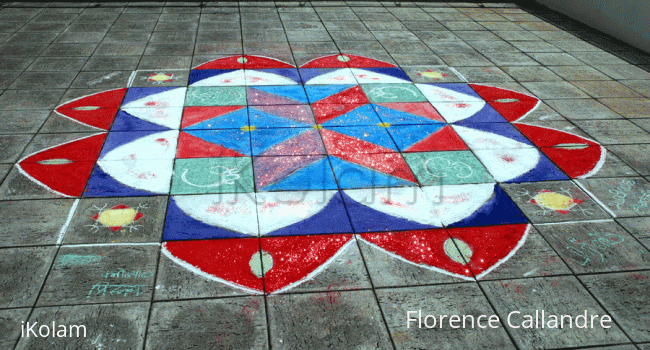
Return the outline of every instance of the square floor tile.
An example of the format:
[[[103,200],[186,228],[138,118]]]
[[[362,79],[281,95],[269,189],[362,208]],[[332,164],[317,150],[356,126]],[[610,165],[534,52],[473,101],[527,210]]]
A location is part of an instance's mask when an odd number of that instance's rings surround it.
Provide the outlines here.
[[[56,247],[46,247],[10,248],[0,250],[0,266],[2,273],[2,277],[6,284],[2,288],[3,297],[0,302],[0,306],[4,308],[27,307],[32,307],[36,301],[38,296],[38,292],[42,287],[56,253]]]
[[[650,340],[650,328],[647,321],[650,310],[648,310],[648,293],[645,293],[649,287],[650,275],[646,270],[641,272],[609,274],[603,275],[591,275],[578,277],[585,284],[587,288],[603,306],[616,322],[623,328],[633,341],[638,342],[644,342]]]
[[[406,153],[403,155],[406,161],[421,185],[449,185],[494,182],[493,178],[489,175],[487,171],[475,156],[470,151],[449,151],[447,152],[426,152]]]
[[[146,349],[173,349],[190,348],[196,346],[203,348],[217,348],[223,346],[234,349],[268,349],[268,339],[265,312],[264,299],[260,297],[245,297],[243,298],[226,298],[210,300],[198,300],[156,303],[152,305],[150,320],[148,327]]]
[[[328,191],[299,191],[257,192],[257,208],[260,225],[260,234],[273,236],[282,235],[298,235],[332,233],[348,233],[353,231],[341,197],[335,190]]]
[[[312,104],[343,104],[347,105],[352,104],[363,104],[369,102],[364,92],[360,86],[355,84],[331,84],[329,85],[306,85],[305,90],[309,99]]]
[[[0,219],[0,238],[2,242],[0,246],[6,247],[21,246],[44,245],[51,245],[56,244],[62,227],[65,225],[66,220],[73,205],[74,199],[58,199],[54,200],[24,201],[4,201],[0,202],[0,212],[4,213]]]
[[[155,245],[111,245],[106,246],[88,246],[84,247],[64,246],[59,250],[38,301],[38,306],[68,304],[111,303],[138,301],[149,301],[151,297],[159,247]]]
[[[650,249],[650,233],[647,229],[650,224],[650,217],[642,217],[640,218],[625,218],[617,219],[617,222],[622,226],[636,238],[642,244],[647,248]]]
[[[254,156],[290,156],[311,155],[326,154],[325,149],[318,130],[311,128],[299,128],[278,128],[258,129],[251,132],[252,146],[252,151]]]
[[[309,105],[270,105],[268,106],[253,106],[248,108],[249,118],[250,125],[256,128],[274,128],[297,127],[305,127],[315,125],[315,120],[311,109]]]
[[[570,224],[542,225],[536,226],[540,232],[549,242],[572,270],[578,273],[605,272],[646,269],[650,266],[650,253],[619,225],[612,221],[610,222]]]
[[[186,129],[245,129],[249,127],[248,111],[246,106],[213,106],[209,107],[196,106],[192,107],[184,107],[181,124],[181,128]]]
[[[229,193],[240,192],[254,192],[251,158],[247,157],[224,158],[207,158],[177,159],[174,168],[174,175],[172,179],[171,194]]]
[[[628,178],[611,178],[589,179],[580,179],[576,180],[582,187],[588,191],[613,213],[620,217],[650,216],[650,183],[641,177],[630,177]]]
[[[255,177],[255,186],[258,191],[291,190],[318,190],[337,189],[336,182],[327,156],[323,155],[307,155],[305,156],[279,156],[255,157],[253,162]]]
[[[102,346],[115,347],[141,348],[143,345],[149,307],[148,303],[126,303],[128,304],[63,306],[36,308],[28,320],[30,324],[45,325],[49,325],[55,319],[57,334],[61,331],[61,327],[65,321],[65,326],[69,332],[66,337],[33,337],[21,337],[17,347],[21,349],[36,348],[66,347],[71,346],[76,348],[93,347],[92,341],[101,341]],[[77,330],[71,325],[82,325],[86,328],[80,328],[78,337]]]
[[[321,126],[354,126],[377,125],[382,123],[370,104],[338,104],[316,103],[312,105],[314,111],[316,122]]]
[[[186,106],[229,106],[246,105],[246,88],[242,86],[234,86],[212,87],[192,87],[188,88],[187,97],[185,103]]]
[[[176,158],[198,158],[221,157],[242,157],[251,155],[251,149],[250,132],[245,130],[231,129],[205,130],[192,130],[186,129],[180,133],[176,153]]]
[[[508,322],[516,327],[507,326],[514,340],[520,347],[553,348],[618,343],[627,343],[627,338],[621,330],[612,321],[611,328],[602,328],[599,322],[600,318],[595,319],[594,327],[587,333],[577,327],[570,328],[565,324],[564,328],[548,328],[534,327],[523,328],[526,316],[531,317],[533,324],[537,314],[544,310],[547,322],[553,324],[549,315],[555,315],[559,319],[561,315],[571,315],[575,322],[576,316],[583,315],[587,310],[587,319],[592,315],[602,316],[607,314],[580,283],[575,277],[552,277],[481,282],[487,296],[503,323],[508,326]]]
[[[261,106],[284,105],[301,105],[306,104],[309,102],[302,85],[284,85],[282,86],[264,86],[246,87],[247,101],[250,106]]]
[[[117,243],[137,243],[160,242],[164,218],[164,212],[168,197],[153,197],[141,198],[123,197],[121,198],[104,198],[82,199],[77,207],[64,236],[63,244]]]
[[[472,329],[468,323],[465,328],[452,328],[447,317],[442,324],[440,315],[471,315],[476,319],[481,315],[494,315],[489,302],[475,283],[462,283],[437,286],[415,287],[377,290],[377,296],[396,347],[401,349],[426,348],[438,343],[454,348],[459,347],[515,349],[501,323],[491,323],[499,327],[495,329],[481,329],[477,326]],[[427,324],[433,326],[433,317],[437,320],[435,327],[427,328],[423,323],[421,327],[419,321],[423,321],[428,315]]]
[[[426,102],[427,100],[417,87],[412,84],[372,84],[360,85],[371,102],[376,103],[405,102]]]
[[[268,297],[268,311],[269,323],[273,348],[282,349],[287,349],[323,347],[342,347],[348,349],[361,348],[390,349],[390,338],[383,322],[381,312],[371,291],[340,292],[336,291],[327,292],[286,295],[276,295]],[[302,322],[293,322],[296,317],[302,318]],[[354,334],[358,336],[352,337],[346,334]],[[331,329],[323,333],[322,329]],[[312,334],[305,338],[303,334]]]
[[[574,123],[597,141],[605,145],[612,144],[643,143],[650,141],[650,134],[637,126],[628,120],[575,120]]]
[[[386,127],[373,125],[374,126],[357,126],[335,127],[329,127],[321,129],[321,134],[327,150],[328,154],[332,155],[345,154],[368,154],[398,152],[397,147],[388,133]]]
[[[612,218],[592,199],[583,191],[570,181],[546,181],[542,182],[534,182],[515,184],[502,184],[503,188],[513,200],[516,204],[533,223],[550,223],[574,221],[584,221],[606,219]]]

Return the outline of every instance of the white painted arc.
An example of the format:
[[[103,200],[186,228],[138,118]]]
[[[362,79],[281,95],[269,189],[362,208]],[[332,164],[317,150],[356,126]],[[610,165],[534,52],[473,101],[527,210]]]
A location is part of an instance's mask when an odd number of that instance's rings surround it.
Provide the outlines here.
[[[439,218],[435,215],[433,203],[426,197],[420,188],[416,187],[402,187],[400,188],[381,188],[344,190],[344,193],[360,204],[397,218],[405,219],[417,222],[421,224],[441,227],[442,223]]]
[[[493,197],[495,184],[491,183],[485,184],[470,184],[456,185],[434,186],[423,186],[422,190],[425,196],[432,205],[432,214],[436,216],[444,225],[449,225],[460,221],[470,216],[488,202]]]
[[[256,70],[245,70],[244,74],[245,76],[245,84],[248,86],[273,85],[297,85],[297,82],[287,77],[278,74]]]
[[[427,84],[417,83],[416,86],[422,93],[430,102],[469,102],[474,103],[483,102],[485,105],[485,101],[480,98],[459,92],[450,89],[446,89],[435,85],[431,85]]]
[[[178,129],[181,123],[183,107],[177,106],[179,107],[155,108],[134,108],[136,107],[128,108],[122,108],[123,111],[135,117],[143,120],[152,123],[173,129]]]
[[[170,187],[170,183],[173,172],[173,168],[174,158],[166,159],[134,159],[112,160],[100,160],[96,163],[100,168],[115,180],[131,188],[147,191],[159,194],[168,194]]]
[[[177,129],[156,133],[137,139],[117,147],[106,154],[100,159],[103,161],[129,160],[134,161],[148,159],[171,159],[175,158],[179,132]]]
[[[541,157],[540,152],[534,148],[524,148],[512,149],[499,149],[475,150],[474,152],[484,165],[493,178],[500,182],[508,181],[518,177],[528,172],[536,167]]]
[[[122,106],[122,109],[127,108],[158,108],[177,107],[181,107],[184,105],[186,92],[187,88],[181,87],[146,96],[128,103]]]
[[[257,236],[258,232],[258,224],[256,214],[256,207],[255,200],[244,194],[213,194],[209,195],[176,196],[172,197],[176,204],[181,210],[194,219],[209,225],[252,236]]]
[[[489,132],[461,126],[459,125],[452,125],[452,127],[461,138],[467,145],[471,149],[475,151],[483,149],[506,149],[529,148],[534,148],[534,146],[527,144],[518,141],[504,136]]]
[[[351,68],[351,70],[359,84],[365,84],[388,83],[406,83],[410,84],[411,82],[407,80],[402,79],[388,75],[375,72],[368,70],[356,68]]]
[[[307,219],[318,213],[326,207],[337,192],[336,190],[330,190],[328,191],[301,191],[259,192],[257,193],[259,225],[261,235],[267,234],[271,232]]]
[[[357,82],[349,68],[342,68],[314,77],[305,83],[305,85],[314,85],[318,84],[321,85],[344,84],[357,84]]]
[[[485,102],[481,101],[477,102],[430,102],[445,120],[446,122],[451,123],[466,119],[471,117],[481,110],[485,106]]]
[[[243,69],[239,70],[233,71],[209,77],[195,82],[189,85],[194,87],[199,86],[245,86],[245,74]]]

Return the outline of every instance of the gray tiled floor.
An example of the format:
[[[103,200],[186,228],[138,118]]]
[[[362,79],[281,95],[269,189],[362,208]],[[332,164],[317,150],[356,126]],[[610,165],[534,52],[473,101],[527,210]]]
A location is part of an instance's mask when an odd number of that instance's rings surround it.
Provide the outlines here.
[[[1,3],[0,12],[0,347],[4,349],[188,349],[380,349],[459,348],[476,349],[537,348],[650,349],[650,207],[650,56],[557,14],[507,3],[348,2],[314,1],[246,3]],[[524,122],[579,134],[599,142],[610,152],[600,171],[589,179],[503,184],[503,189],[533,225],[528,239],[515,256],[477,282],[438,273],[384,254],[361,239],[331,262],[322,273],[286,293],[252,296],[189,271],[159,251],[169,196],[126,198],[62,199],[26,178],[13,164],[26,155],[97,131],[51,113],[59,104],[84,95],[127,86],[148,86],[146,77],[161,70],[174,70],[177,79],[166,86],[186,86],[190,68],[213,59],[242,53],[267,56],[300,65],[323,55],[346,53],[366,56],[399,65],[414,82],[483,83],[536,95],[543,102]],[[510,311],[532,312],[543,309],[550,313],[577,315],[584,311],[613,317],[612,329],[514,329],[503,323]],[[497,329],[407,329],[406,312],[419,309],[428,314],[500,315],[502,322]],[[89,335],[83,340],[21,338],[21,321],[86,325]],[[117,230],[94,230],[96,209],[120,204],[141,208],[146,215],[134,225]],[[116,296],[102,293],[100,275],[120,270],[140,272],[129,283],[138,290]],[[563,215],[530,202],[535,192],[545,190],[566,194],[580,203]],[[431,69],[443,74],[437,80],[418,74]],[[89,255],[100,256],[100,261],[82,260]]]

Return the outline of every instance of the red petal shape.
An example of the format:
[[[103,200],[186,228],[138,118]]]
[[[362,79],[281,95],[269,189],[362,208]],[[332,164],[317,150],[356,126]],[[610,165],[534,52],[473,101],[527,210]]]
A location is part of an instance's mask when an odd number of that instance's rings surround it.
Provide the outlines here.
[[[171,255],[193,266],[203,272],[238,286],[242,286],[251,289],[262,292],[263,290],[263,284],[262,279],[256,276],[251,270],[250,263],[251,259],[255,253],[259,253],[259,240],[256,238],[240,238],[236,239],[201,240],[185,241],[170,241],[165,243],[164,246]]]
[[[59,145],[33,154],[25,158],[18,163],[19,168],[28,176],[41,185],[60,195],[77,197],[81,195],[86,183],[90,176],[95,163],[99,155],[107,134],[102,133]]]
[[[338,59],[339,55],[337,54],[328,56],[320,57],[316,59],[310,61],[302,65],[300,68],[346,68],[349,66],[344,62]]]
[[[579,136],[553,129],[525,124],[513,123],[518,129],[536,145],[537,145],[544,154],[571,178],[581,177],[589,174],[601,166],[606,154],[606,150],[597,143]]]
[[[444,246],[444,242],[450,238],[445,229],[432,229],[430,230],[420,230],[382,233],[364,233],[358,234],[359,237],[389,252],[397,255],[413,263],[425,265],[449,272],[451,273],[468,277],[473,277],[469,267],[453,260],[445,253]]]
[[[344,90],[340,92],[317,101],[316,104],[342,104],[346,105],[351,104],[357,105],[370,103],[369,102],[363,91],[360,86],[356,85],[356,86]]]
[[[244,157],[245,155],[231,149],[229,149],[223,146],[208,142],[200,138],[184,132],[180,132],[179,135],[176,157],[179,158],[199,158],[222,157]]]
[[[350,68],[368,68],[389,67],[396,67],[395,65],[382,61],[374,59],[361,56],[352,55],[344,54],[346,56],[350,58],[350,59],[347,63]]]
[[[477,227],[449,228],[448,232],[451,237],[462,241],[469,246],[472,252],[469,258],[469,266],[476,277],[479,278],[490,271],[508,258],[522,245],[530,227],[530,224],[516,224],[512,225],[508,225]]]
[[[237,55],[213,60],[200,65],[193,69],[256,69],[281,68],[294,68],[294,66],[282,61],[275,59],[261,56],[245,55]]]
[[[56,108],[55,111],[62,116],[69,118],[86,125],[106,130],[110,128],[125,95],[128,89],[122,88],[98,93],[82,97],[66,103]]]
[[[407,152],[415,152],[438,151],[446,151],[467,150],[468,148],[462,140],[452,128],[448,124],[442,128],[424,139],[414,144],[404,151]]]
[[[244,66],[243,62],[237,62],[244,56],[240,55],[236,55],[238,56],[233,56],[216,59],[205,63],[198,66],[192,69],[243,69]]]
[[[483,99],[508,121],[512,122],[518,120],[531,111],[537,106],[539,99],[528,95],[505,89],[482,85],[474,84],[469,84]]]
[[[273,261],[272,268],[264,275],[264,283],[266,292],[271,293],[287,287],[303,279],[325,267],[325,263],[335,256],[352,238],[352,234],[333,235],[293,236],[281,237],[267,237],[261,238],[261,250],[270,254]]]

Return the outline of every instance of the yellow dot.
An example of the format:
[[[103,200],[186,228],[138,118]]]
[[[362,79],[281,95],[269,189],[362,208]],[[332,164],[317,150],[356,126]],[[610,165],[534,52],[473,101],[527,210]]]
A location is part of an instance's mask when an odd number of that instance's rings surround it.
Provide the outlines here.
[[[126,225],[132,223],[135,218],[137,211],[132,208],[125,208],[121,209],[109,209],[102,212],[98,215],[97,221],[108,227],[118,227]]]
[[[259,278],[262,278],[264,274],[268,272],[273,266],[273,260],[270,254],[266,251],[262,251],[262,253],[258,252],[254,253],[249,261],[249,265],[252,273]]]
[[[553,192],[542,192],[533,197],[536,203],[543,207],[553,210],[565,210],[569,209],[575,205],[573,198],[560,194]]]

